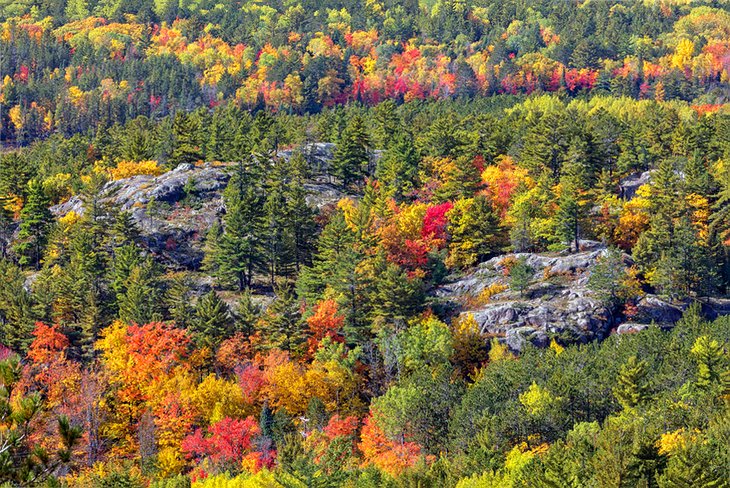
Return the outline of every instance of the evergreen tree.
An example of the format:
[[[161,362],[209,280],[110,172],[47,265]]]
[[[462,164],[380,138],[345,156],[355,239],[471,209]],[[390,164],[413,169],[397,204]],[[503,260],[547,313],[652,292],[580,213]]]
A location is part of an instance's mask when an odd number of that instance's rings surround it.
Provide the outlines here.
[[[299,273],[301,267],[309,263],[316,238],[316,224],[314,220],[315,212],[307,202],[308,191],[304,186],[308,175],[306,159],[300,154],[296,154],[290,162],[291,170],[291,176],[290,181],[285,190],[286,194],[286,222],[288,237],[291,242],[291,248],[292,258],[296,273]]]
[[[418,172],[419,157],[413,141],[413,137],[409,134],[403,133],[395,137],[394,141],[389,142],[383,155],[378,161],[375,176],[384,186],[387,193],[399,201],[416,188]]]
[[[263,209],[263,203],[264,199],[258,182],[254,179],[256,175],[246,170],[243,163],[239,163],[237,171],[229,182],[224,194],[224,202],[226,206],[226,213],[223,219],[224,225],[224,231],[220,239],[216,260],[218,267],[218,276],[225,281],[233,281],[239,291],[251,286],[254,273],[261,265],[265,258],[262,239],[264,234]]]
[[[2,259],[0,263],[0,279],[2,283],[0,287],[0,343],[17,352],[24,352],[31,341],[35,315],[32,308],[33,303],[31,294],[25,287],[25,278],[20,269],[9,261]]]
[[[300,308],[295,296],[291,287],[285,284],[280,284],[275,290],[276,298],[268,308],[263,318],[259,323],[259,330],[266,342],[268,348],[278,348],[286,351],[297,352],[305,340],[305,328],[301,320]]]
[[[252,334],[261,315],[261,309],[259,305],[254,302],[250,293],[251,292],[245,291],[238,302],[238,306],[235,310],[234,314],[235,326],[235,330],[248,336]]]
[[[509,269],[509,280],[510,288],[519,292],[521,297],[528,287],[532,279],[534,272],[533,268],[527,263],[526,257],[522,256],[516,260],[516,261]]]
[[[613,390],[614,395],[619,402],[626,410],[630,410],[646,402],[649,398],[649,388],[647,383],[648,367],[646,361],[639,361],[636,356],[631,356],[625,364],[621,366],[616,384]]]
[[[289,273],[293,253],[291,235],[288,231],[287,224],[287,218],[281,210],[287,208],[286,194],[288,183],[288,177],[286,163],[283,159],[275,159],[268,181],[266,196],[263,210],[265,222],[265,240],[264,244],[268,271],[271,285],[274,286],[276,276],[285,276]]]
[[[194,311],[194,309],[191,305],[191,297],[190,282],[186,275],[182,274],[178,274],[172,278],[166,292],[165,301],[171,320],[181,327],[189,327]]]
[[[210,347],[213,349],[223,340],[231,336],[231,331],[232,319],[228,306],[223,302],[215,291],[212,290],[201,297],[195,307],[195,317],[193,323],[193,328],[197,334],[198,342],[202,345]]]
[[[489,201],[482,195],[478,195],[473,198],[457,201],[452,210],[448,212],[449,224],[448,228],[451,238],[449,245],[449,255],[446,264],[459,267],[467,267],[480,262],[485,258],[500,250],[504,244],[504,231],[501,226],[499,219]]]
[[[0,197],[0,259],[6,259],[8,256],[13,235],[15,228],[15,224],[12,211],[7,208],[9,204],[8,199]]]
[[[37,181],[30,181],[27,187],[27,198],[24,206],[20,213],[20,223],[18,235],[13,250],[18,257],[19,263],[24,266],[31,266],[38,269],[42,255],[48,240],[48,234],[53,222],[53,217],[49,209],[50,202],[44,191],[41,183]]]
[[[348,187],[356,183],[360,182],[367,172],[370,161],[370,141],[366,131],[363,119],[359,116],[354,116],[348,123],[339,139],[332,163],[331,173],[338,178],[344,187]]]
[[[203,158],[199,133],[201,129],[198,119],[193,115],[182,112],[178,112],[175,116],[173,124],[174,148],[170,160],[173,165],[184,163],[194,164]]]
[[[155,319],[159,310],[159,296],[157,282],[157,274],[153,263],[146,261],[133,267],[124,283],[124,292],[117,297],[120,320],[130,323],[145,324]]]
[[[373,118],[375,126],[374,134],[376,142],[380,148],[389,148],[396,137],[400,137],[401,122],[397,112],[397,104],[392,100],[388,99],[381,102],[373,109]]]

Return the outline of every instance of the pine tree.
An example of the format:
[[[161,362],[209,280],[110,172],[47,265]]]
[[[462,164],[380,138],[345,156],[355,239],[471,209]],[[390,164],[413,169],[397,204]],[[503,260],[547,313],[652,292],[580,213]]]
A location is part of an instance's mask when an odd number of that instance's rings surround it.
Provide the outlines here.
[[[370,160],[370,143],[363,120],[360,116],[354,116],[348,123],[339,140],[335,153],[331,171],[332,175],[338,178],[344,187],[348,187],[361,181],[363,177],[367,172]]]
[[[264,244],[268,271],[271,285],[274,286],[276,276],[285,276],[289,273],[293,253],[291,236],[287,229],[286,216],[281,210],[287,208],[286,191],[288,176],[284,159],[276,159],[270,172],[263,212],[265,221],[265,240]]]
[[[556,216],[559,235],[576,252],[580,252],[580,241],[581,228],[586,212],[586,206],[582,196],[586,177],[583,162],[567,160],[563,165],[561,180],[561,191],[558,201],[558,208]]]
[[[124,293],[117,296],[120,320],[128,323],[145,324],[156,318],[159,308],[159,296],[157,284],[157,274],[153,263],[147,260],[132,268],[124,284]]]
[[[120,134],[119,149],[123,160],[132,161],[143,161],[152,159],[154,154],[153,139],[155,126],[146,116],[140,116],[129,122]]]
[[[377,105],[373,110],[373,117],[375,125],[374,133],[376,142],[380,148],[386,148],[390,147],[395,138],[400,135],[401,122],[397,112],[397,105],[393,100],[387,99]]]
[[[7,208],[9,202],[7,198],[0,197],[0,258],[5,260],[8,256],[9,250],[15,228],[15,224],[12,211]]]
[[[304,185],[308,174],[307,162],[301,154],[296,154],[291,161],[291,176],[290,181],[286,188],[286,224],[288,237],[291,241],[292,258],[296,273],[299,273],[301,267],[309,263],[316,238],[316,224],[314,220],[315,212],[309,205],[306,199],[309,193]]]
[[[297,352],[305,340],[305,328],[301,320],[300,308],[292,289],[289,285],[281,284],[275,290],[276,298],[268,308],[259,323],[258,329],[265,341],[267,348],[278,348],[286,351]]]
[[[175,165],[183,163],[193,164],[203,158],[199,136],[201,129],[199,122],[195,116],[182,112],[178,112],[175,116],[173,124],[173,132],[175,145],[169,162]]]
[[[191,306],[191,288],[189,280],[185,274],[180,274],[173,277],[166,292],[165,301],[171,320],[181,327],[188,327],[195,309]]]
[[[118,248],[124,246],[134,245],[138,241],[140,234],[139,230],[132,216],[131,212],[125,211],[120,211],[116,213],[111,230],[111,243],[113,248]]]
[[[413,141],[413,135],[402,133],[386,146],[385,152],[377,163],[375,175],[384,186],[388,194],[393,196],[397,201],[401,200],[416,187],[418,172],[419,157]]]
[[[532,267],[527,262],[526,257],[522,256],[509,268],[509,282],[510,288],[519,292],[521,297],[528,287],[533,277],[534,271]]]
[[[321,298],[328,285],[336,287],[343,282],[347,282],[346,276],[353,272],[358,256],[354,249],[355,237],[353,232],[348,226],[343,213],[338,211],[331,218],[330,222],[326,225],[317,242],[317,252],[314,257],[312,266],[303,268],[297,285],[299,296],[304,299],[306,303],[314,304]]]
[[[397,330],[405,326],[407,320],[415,314],[423,300],[423,282],[416,277],[410,278],[405,271],[395,264],[389,263],[382,257],[377,258],[379,262],[376,266],[376,271],[372,286],[374,293],[371,299],[373,304],[371,313],[374,320],[387,324],[395,325],[394,330]],[[353,337],[354,331],[349,327],[344,327],[350,341],[356,340],[361,342],[365,337]]]
[[[217,256],[218,276],[225,281],[233,281],[239,291],[251,286],[254,273],[261,265],[264,260],[264,255],[262,238],[264,226],[263,219],[263,198],[259,184],[251,173],[247,172],[243,163],[239,163],[237,173],[231,178],[224,194],[224,202],[226,206],[226,213],[223,219],[224,225],[224,231],[220,239]]]
[[[30,181],[27,187],[27,200],[20,214],[20,225],[17,239],[13,250],[19,258],[19,263],[24,266],[31,266],[38,269],[43,251],[47,243],[49,232],[53,222],[53,217],[49,209],[50,202],[44,191],[41,183],[37,181]]]
[[[31,177],[31,165],[21,152],[10,152],[0,155],[0,194],[6,197],[14,196],[18,197],[22,196]]]
[[[207,346],[213,348],[226,338],[230,337],[232,321],[230,311],[227,305],[223,302],[215,291],[211,290],[210,292],[202,296],[198,301],[195,308],[195,317],[193,323],[193,329],[197,333],[198,341],[201,345]]]
[[[236,332],[240,332],[248,336],[252,334],[261,315],[261,310],[259,305],[254,302],[250,293],[251,292],[244,292],[238,302],[238,306],[235,311],[234,315]]]
[[[447,265],[461,267],[467,267],[479,262],[502,248],[505,240],[504,231],[492,206],[483,194],[476,197],[457,201],[452,209],[448,212],[449,225],[448,229],[451,236]]]
[[[631,356],[626,363],[620,369],[616,384],[613,390],[614,395],[622,406],[627,410],[631,410],[649,400],[650,396],[646,378],[649,372],[646,361],[639,361],[636,356]]]
[[[0,263],[0,279],[4,285],[0,289],[0,343],[18,352],[24,352],[31,341],[34,324],[33,302],[31,294],[25,287],[25,278],[21,270],[11,262],[3,259]]]

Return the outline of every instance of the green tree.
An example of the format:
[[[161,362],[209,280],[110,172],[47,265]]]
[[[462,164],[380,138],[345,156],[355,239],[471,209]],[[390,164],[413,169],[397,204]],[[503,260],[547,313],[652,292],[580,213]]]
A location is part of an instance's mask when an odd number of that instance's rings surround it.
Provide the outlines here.
[[[42,255],[48,240],[48,235],[53,222],[53,217],[49,209],[50,202],[44,191],[41,183],[37,181],[30,181],[27,187],[27,198],[24,206],[20,213],[20,223],[18,235],[13,250],[18,257],[19,263],[23,266],[31,266],[38,269]]]
[[[212,290],[201,297],[195,307],[195,317],[193,321],[193,328],[197,334],[198,338],[198,342],[202,345],[214,348],[222,341],[230,336],[232,331],[232,318],[229,308],[225,302],[223,302],[215,291]]]
[[[155,264],[146,259],[133,267],[124,283],[124,292],[117,297],[119,309],[119,319],[129,323],[144,324],[153,320],[159,311],[159,290],[157,282],[158,278]]]
[[[387,194],[391,195],[398,201],[402,200],[405,196],[416,188],[418,169],[419,157],[411,135],[406,133],[394,136],[394,140],[387,145],[384,153],[377,163],[375,176],[384,186]]]
[[[0,361],[0,428],[0,443],[3,447],[0,457],[0,482],[9,486],[27,486],[39,484],[52,476],[71,462],[74,448],[83,433],[79,427],[72,426],[67,418],[62,416],[57,418],[59,443],[55,449],[44,448],[38,441],[34,431],[34,422],[47,412],[41,396],[38,392],[23,394],[19,387],[22,370],[17,356]]]
[[[193,164],[203,158],[203,155],[201,147],[200,134],[201,129],[199,121],[195,114],[190,114],[180,111],[175,115],[173,123],[174,148],[171,155],[170,162],[174,165],[185,163]]]
[[[275,290],[276,298],[268,308],[259,323],[259,330],[266,339],[266,348],[277,348],[287,351],[298,352],[305,339],[305,327],[302,322],[299,304],[291,286],[284,284],[279,284]]]
[[[186,274],[178,274],[172,278],[166,292],[165,301],[170,318],[179,326],[184,327],[189,327],[194,310],[191,304],[191,283]]]
[[[510,288],[519,292],[522,297],[523,293],[528,288],[533,277],[534,272],[533,268],[529,265],[525,256],[521,256],[516,261],[509,269],[509,278]]]
[[[448,265],[463,268],[480,262],[491,255],[501,250],[505,242],[505,235],[498,216],[489,202],[483,195],[478,195],[472,198],[458,200],[447,214],[449,222],[448,229],[450,235]]]
[[[646,402],[649,398],[649,387],[647,383],[648,369],[648,365],[646,361],[639,361],[636,356],[631,356],[625,364],[621,366],[613,391],[614,395],[621,405],[627,410],[632,410]]]
[[[231,179],[224,193],[224,201],[226,208],[226,213],[223,218],[224,229],[217,246],[215,259],[218,267],[218,276],[224,281],[232,281],[240,291],[252,285],[254,272],[261,267],[264,257],[262,238],[264,234],[263,207],[264,198],[256,177],[253,166],[249,163],[248,170],[242,161],[237,166],[237,170]]]
[[[348,123],[339,139],[332,163],[332,175],[338,178],[344,187],[348,187],[361,181],[364,175],[368,172],[368,168],[370,161],[370,141],[362,117],[355,115]]]

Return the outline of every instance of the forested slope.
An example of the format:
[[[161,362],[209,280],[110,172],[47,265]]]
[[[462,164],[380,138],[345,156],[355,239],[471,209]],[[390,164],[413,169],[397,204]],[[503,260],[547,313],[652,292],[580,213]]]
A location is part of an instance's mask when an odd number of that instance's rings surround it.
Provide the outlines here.
[[[724,1],[292,2],[46,1],[0,1],[0,454],[0,482],[9,486],[130,487],[554,487],[721,487],[730,479],[730,305],[730,109],[728,105],[730,14]]]

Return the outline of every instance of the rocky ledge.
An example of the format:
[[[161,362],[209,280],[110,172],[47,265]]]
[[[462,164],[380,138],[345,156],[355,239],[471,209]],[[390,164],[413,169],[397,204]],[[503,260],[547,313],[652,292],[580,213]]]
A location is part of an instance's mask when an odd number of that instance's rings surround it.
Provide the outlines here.
[[[518,352],[528,342],[541,347],[547,346],[554,336],[566,342],[586,342],[604,338],[613,332],[628,333],[639,331],[653,324],[666,327],[673,325],[680,319],[689,303],[671,303],[655,295],[646,294],[637,301],[637,312],[628,323],[607,309],[588,287],[590,273],[606,249],[597,242],[582,243],[582,251],[577,253],[543,254],[521,253],[496,257],[480,264],[474,270],[436,290],[437,302],[459,314],[472,314],[483,333],[498,337]],[[505,258],[524,258],[533,271],[531,283],[522,293],[509,289],[505,268]],[[710,317],[730,314],[730,300],[713,298],[703,301],[704,313]],[[631,262],[630,257],[624,256],[628,266]]]
[[[229,180],[231,165],[206,163],[201,165],[183,164],[159,176],[141,175],[106,183],[101,193],[101,202],[130,213],[140,229],[144,243],[151,253],[171,268],[194,270],[199,268],[202,260],[204,239],[213,222],[224,213],[223,192]],[[304,185],[309,192],[308,202],[311,206],[320,207],[339,200],[345,195],[323,176]],[[331,155],[331,145],[317,144],[311,147],[306,155],[314,167],[321,167]],[[52,207],[51,211],[59,217],[73,211],[83,215],[83,201],[78,197],[74,197],[62,204]],[[279,156],[287,158],[292,155],[292,151],[284,151]]]

